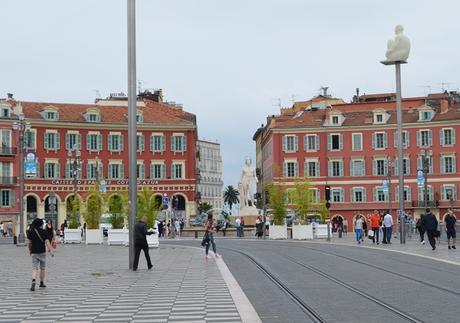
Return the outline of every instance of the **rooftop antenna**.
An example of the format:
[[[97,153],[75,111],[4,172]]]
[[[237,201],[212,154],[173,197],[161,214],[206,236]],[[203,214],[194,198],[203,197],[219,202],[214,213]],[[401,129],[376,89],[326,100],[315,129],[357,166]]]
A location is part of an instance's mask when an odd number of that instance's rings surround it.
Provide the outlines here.
[[[291,97],[292,105],[296,104],[295,103],[295,99],[296,95],[294,94],[292,94]]]
[[[138,94],[140,94],[142,90],[142,86],[143,80],[138,80]]]
[[[96,89],[91,90],[96,93],[95,94],[96,99],[100,99],[101,97],[100,91]]]
[[[274,103],[273,106],[277,106],[280,110],[281,108],[281,98],[274,98],[276,99],[272,99],[276,101],[275,105]]]
[[[442,91],[443,92],[447,91],[451,83],[449,82],[442,82],[440,83]],[[447,85],[447,89],[446,87]]]
[[[432,89],[431,85],[422,85],[418,87],[422,87],[424,90],[424,94],[425,96],[431,93],[431,87]]]
[[[319,90],[323,92],[322,93],[321,95],[325,97],[328,97],[328,93],[327,92],[329,87],[321,86]]]

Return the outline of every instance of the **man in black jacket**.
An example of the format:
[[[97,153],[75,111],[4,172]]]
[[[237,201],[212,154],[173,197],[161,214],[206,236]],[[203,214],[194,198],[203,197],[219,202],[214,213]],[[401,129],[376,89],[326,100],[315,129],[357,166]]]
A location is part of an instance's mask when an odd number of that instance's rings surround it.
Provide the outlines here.
[[[148,230],[146,224],[148,220],[147,216],[143,216],[139,222],[135,224],[134,229],[134,247],[135,251],[133,267],[133,271],[136,271],[138,267],[139,258],[141,250],[143,250],[147,261],[149,271],[153,266],[149,254],[149,250],[146,235],[150,235],[155,232],[152,230],[154,229]]]
[[[422,220],[422,224],[426,231],[432,250],[436,250],[436,246],[435,237],[437,233],[438,221],[433,213],[430,212],[430,209],[427,208]]]

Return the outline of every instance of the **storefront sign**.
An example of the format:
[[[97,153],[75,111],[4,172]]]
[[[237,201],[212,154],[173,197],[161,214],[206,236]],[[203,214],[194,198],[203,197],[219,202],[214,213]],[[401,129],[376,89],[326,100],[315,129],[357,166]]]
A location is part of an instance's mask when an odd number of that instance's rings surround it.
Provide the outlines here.
[[[119,180],[106,180],[104,181],[106,186],[113,185],[128,185],[130,180],[126,179],[121,179]],[[74,185],[74,180],[72,179],[66,179],[62,180],[58,179],[60,180],[52,180],[51,183],[53,185]],[[156,180],[152,180],[147,179],[143,180],[139,180],[137,181],[137,185],[158,185],[158,181]],[[94,185],[96,182],[96,180],[86,179],[80,179],[82,180],[77,180],[77,185]]]

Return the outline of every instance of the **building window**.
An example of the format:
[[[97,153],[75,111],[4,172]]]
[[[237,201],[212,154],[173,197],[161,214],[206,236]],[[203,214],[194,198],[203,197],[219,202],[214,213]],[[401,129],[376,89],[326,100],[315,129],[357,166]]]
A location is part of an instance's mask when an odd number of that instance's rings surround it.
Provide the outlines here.
[[[428,174],[432,174],[433,172],[433,159],[431,155],[429,155],[425,157],[427,161],[428,170]],[[417,160],[417,169],[424,169],[423,160],[424,156],[422,156],[420,155]]]
[[[139,123],[143,123],[144,119],[142,114],[137,114],[136,117],[136,122]]]
[[[14,191],[10,190],[1,190],[1,207],[13,207],[14,205]]]
[[[100,134],[88,134],[87,137],[87,150],[90,151],[101,151],[102,149],[102,135]]]
[[[376,176],[386,176],[387,174],[387,163],[386,159],[374,159],[373,162],[373,175]]]
[[[445,201],[455,201],[457,200],[456,191],[456,185],[454,184],[446,184],[441,186],[441,199]]]
[[[365,163],[364,159],[355,159],[351,161],[351,172],[350,170],[351,176],[365,176]]]
[[[166,168],[164,164],[152,164],[151,167],[151,178],[154,179],[165,179],[166,177]]]
[[[328,137],[328,149],[333,151],[334,150],[342,150],[343,148],[343,139],[341,134],[330,134]]]
[[[407,148],[409,147],[410,139],[409,132],[407,131],[402,131],[403,144],[403,148]],[[398,132],[394,132],[394,147],[397,148],[398,146]]]
[[[430,121],[432,119],[432,115],[433,115],[432,111],[420,111],[419,115],[420,121]]]
[[[171,151],[176,152],[185,152],[186,150],[186,137],[182,135],[178,136],[172,136],[171,139]]]
[[[376,114],[375,117],[375,123],[383,123],[383,114]]]
[[[380,202],[387,201],[388,201],[388,193],[387,193],[380,187],[375,187],[374,190],[374,201]]]
[[[144,179],[145,177],[145,165],[143,164],[137,164],[136,171],[137,180],[138,179]]]
[[[344,197],[344,192],[343,188],[332,188],[331,191],[331,196],[332,202],[344,202],[345,198]]]
[[[66,149],[69,150],[74,149],[75,145],[78,149],[81,149],[81,138],[80,134],[74,133],[67,133],[66,136]]]
[[[108,175],[109,179],[123,179],[124,177],[124,168],[122,164],[109,164],[108,167]]]
[[[362,133],[353,133],[352,136],[352,150],[355,151],[360,151],[363,149],[362,146]]]
[[[373,148],[376,149],[386,149],[387,147],[387,134],[385,133],[374,133],[373,136]]]
[[[108,136],[108,150],[114,152],[118,152],[123,150],[123,136],[118,134],[113,134]]]
[[[333,116],[332,115],[331,120],[332,125],[338,125],[339,123],[339,116]]]
[[[456,163],[455,156],[441,156],[441,173],[446,174],[456,173]]]
[[[87,121],[90,122],[98,122],[100,121],[100,117],[98,113],[88,113],[86,116]]]
[[[306,176],[311,177],[315,177],[320,176],[319,171],[319,165],[318,161],[308,161],[308,159],[305,163],[305,165],[304,172]]]
[[[2,107],[1,110],[1,117],[4,118],[9,118],[10,114],[10,109],[7,107]]]
[[[352,202],[365,202],[366,200],[366,192],[364,188],[360,187],[356,187],[352,188]]]
[[[57,112],[53,111],[46,111],[45,114],[45,119],[52,121],[56,121],[58,119],[58,115]]]
[[[329,163],[329,176],[335,177],[342,176],[343,176],[343,161],[341,160],[330,160]]]
[[[137,152],[143,152],[145,149],[145,145],[144,136],[142,135],[137,135],[136,140],[136,146]]]
[[[283,151],[286,152],[294,152],[298,150],[298,147],[297,136],[293,135],[286,135],[284,136],[283,137]]]
[[[440,132],[440,137],[441,145],[444,146],[451,146],[455,144],[455,129],[451,128],[446,128],[448,129],[441,129]]]
[[[60,148],[59,135],[58,133],[52,132],[45,132],[44,137],[44,149],[49,150],[57,150]]]
[[[30,149],[35,149],[36,136],[36,132],[34,131],[26,131],[24,134],[24,142],[25,148]]]
[[[60,166],[58,163],[52,162],[45,162],[44,167],[44,177],[49,179],[60,178]]]
[[[403,161],[403,167],[404,175],[410,175],[410,159],[408,158],[404,158]],[[395,175],[399,175],[399,163],[397,158],[394,162],[394,171]]]
[[[425,201],[425,194],[424,187],[419,187],[418,190],[418,198],[419,202],[421,202]],[[427,201],[433,201],[434,199],[433,190],[432,186],[428,185],[427,188]]]
[[[318,151],[319,149],[319,136],[317,135],[306,135],[304,138],[304,150],[307,151]]]
[[[182,179],[183,177],[183,165],[181,164],[172,164],[172,169],[171,174],[173,179]]]
[[[103,176],[102,163],[100,162],[96,164],[96,162],[91,162],[86,165],[86,173],[87,179],[94,179],[103,178]],[[97,169],[97,164],[99,167],[99,169]]]
[[[285,161],[283,166],[283,177],[297,177],[298,175],[298,168],[297,161]]]
[[[430,130],[419,130],[417,133],[417,146],[420,147],[431,147],[432,145],[432,131]]]
[[[153,152],[162,152],[166,150],[166,143],[165,136],[163,135],[152,135],[151,138],[150,146],[150,150]]]
[[[409,186],[404,186],[404,201],[411,201],[411,191]],[[395,201],[399,201],[399,186],[396,186],[395,189]]]

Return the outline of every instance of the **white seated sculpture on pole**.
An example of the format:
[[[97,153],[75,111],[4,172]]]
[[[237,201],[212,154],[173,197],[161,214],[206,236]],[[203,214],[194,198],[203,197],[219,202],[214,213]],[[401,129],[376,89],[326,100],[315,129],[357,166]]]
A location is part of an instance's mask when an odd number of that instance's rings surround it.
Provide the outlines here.
[[[397,25],[395,28],[395,36],[394,40],[388,40],[387,44],[386,59],[387,62],[405,62],[409,56],[411,44],[409,38],[403,34],[404,29],[402,25]]]

